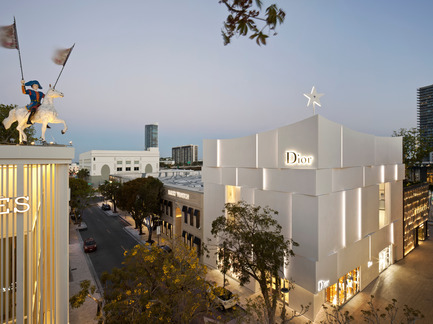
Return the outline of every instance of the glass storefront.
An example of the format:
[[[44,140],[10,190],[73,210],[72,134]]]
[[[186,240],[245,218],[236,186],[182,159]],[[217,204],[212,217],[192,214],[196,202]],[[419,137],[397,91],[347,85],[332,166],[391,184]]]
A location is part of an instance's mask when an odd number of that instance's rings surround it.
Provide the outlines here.
[[[391,264],[392,256],[392,244],[384,249],[379,253],[379,272],[381,272],[387,268]]]
[[[358,267],[340,278],[337,283],[331,286],[326,288],[326,302],[339,306],[342,305],[355,295],[359,291],[360,287],[360,276],[359,267]]]

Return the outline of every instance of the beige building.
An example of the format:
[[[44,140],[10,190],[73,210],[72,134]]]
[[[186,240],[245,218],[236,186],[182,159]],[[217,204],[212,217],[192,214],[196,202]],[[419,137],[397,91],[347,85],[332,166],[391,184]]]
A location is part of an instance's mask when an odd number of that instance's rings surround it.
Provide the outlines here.
[[[161,230],[166,239],[172,240],[176,238],[180,238],[190,247],[196,247],[198,251],[203,241],[203,189],[200,172],[192,172],[193,175],[185,176],[172,176],[158,177],[164,184],[164,194],[161,202],[162,216],[162,223]]]
[[[70,147],[24,146],[0,145],[0,283],[2,288],[0,296],[0,323],[69,323],[69,293],[68,272],[69,267],[68,234],[68,208],[69,202],[68,169],[74,154],[74,149]]]

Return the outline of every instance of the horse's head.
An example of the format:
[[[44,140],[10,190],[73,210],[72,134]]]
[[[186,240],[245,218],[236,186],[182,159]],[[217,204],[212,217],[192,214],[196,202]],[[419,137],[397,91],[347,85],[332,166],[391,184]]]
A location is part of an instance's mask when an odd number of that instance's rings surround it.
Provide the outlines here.
[[[64,97],[63,93],[53,88],[51,88],[51,84],[49,89],[45,95],[47,97],[51,98],[55,98]]]

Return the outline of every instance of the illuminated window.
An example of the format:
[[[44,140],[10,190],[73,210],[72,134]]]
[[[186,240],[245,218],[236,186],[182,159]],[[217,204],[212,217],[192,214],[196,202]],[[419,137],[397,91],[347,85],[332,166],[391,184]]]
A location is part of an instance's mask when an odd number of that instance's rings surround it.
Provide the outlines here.
[[[326,288],[326,301],[331,304],[340,306],[347,302],[351,298],[358,292],[360,287],[359,285],[360,281],[360,277],[359,268],[356,268],[340,278],[337,283],[333,285]]]
[[[385,200],[386,194],[385,185],[384,183],[380,183],[379,186],[379,228],[381,228],[386,225],[387,225],[386,214],[386,207]]]
[[[226,186],[226,203],[235,203],[239,201],[240,199],[240,187],[234,186]]]
[[[391,245],[383,249],[379,254],[379,272],[381,272],[387,268],[391,263],[391,255],[392,247]]]

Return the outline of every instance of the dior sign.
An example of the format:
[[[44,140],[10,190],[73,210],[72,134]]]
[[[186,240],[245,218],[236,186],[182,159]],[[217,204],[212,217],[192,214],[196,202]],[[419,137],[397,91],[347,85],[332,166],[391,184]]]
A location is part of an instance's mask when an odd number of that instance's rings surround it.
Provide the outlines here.
[[[306,165],[311,165],[313,160],[313,157],[311,156],[304,156],[294,151],[286,151],[286,165],[293,165],[297,166]]]

